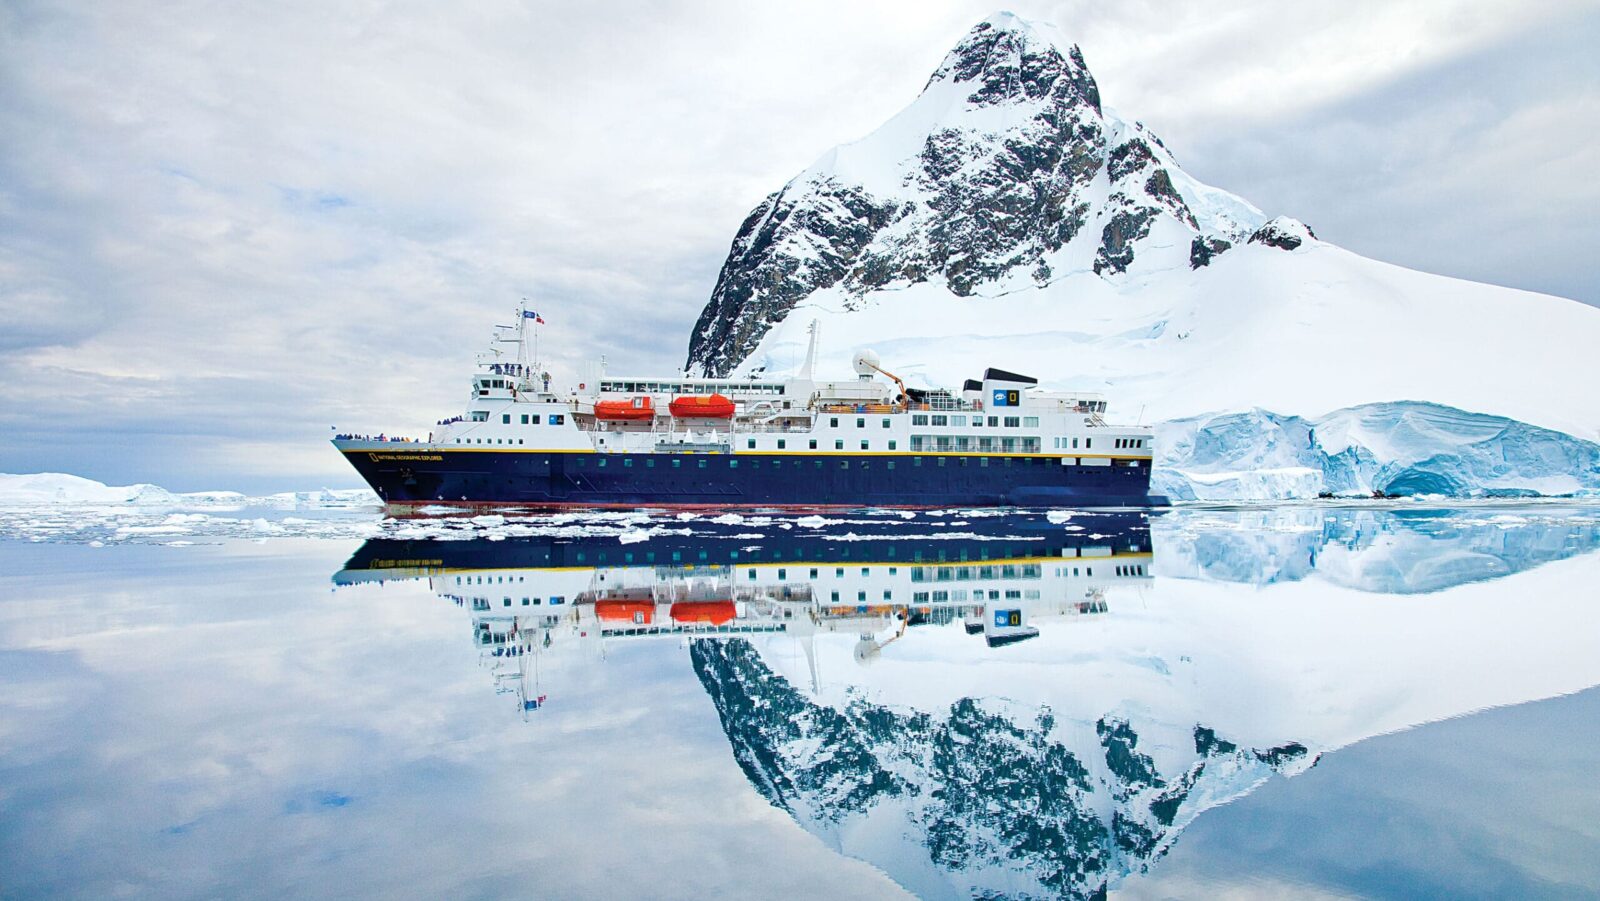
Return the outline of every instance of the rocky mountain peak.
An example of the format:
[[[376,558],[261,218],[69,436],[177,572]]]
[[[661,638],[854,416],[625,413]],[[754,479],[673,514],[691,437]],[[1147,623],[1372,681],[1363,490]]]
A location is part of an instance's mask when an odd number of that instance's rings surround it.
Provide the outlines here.
[[[965,83],[972,91],[966,102],[980,107],[1020,100],[1039,101],[1056,94],[1072,96],[1100,112],[1100,93],[1078,47],[1061,43],[1048,27],[1034,25],[1009,12],[998,12],[976,25],[948,55],[930,78],[924,90],[940,82]]]
[[[1205,261],[1250,237],[1266,218],[1246,201],[1199,183],[1180,169],[1163,143],[1140,123],[1125,121],[1103,106],[1100,90],[1077,47],[1060,38],[1053,28],[999,12],[979,23],[950,51],[915,100],[871,136],[833,149],[756,207],[742,225],[690,341],[688,365],[710,375],[727,375],[795,305],[828,295],[829,303],[848,310],[871,303],[875,293],[927,282],[941,284],[958,297],[993,295],[1044,284],[1078,271],[1117,280],[1138,269],[1197,267],[1195,246]]]

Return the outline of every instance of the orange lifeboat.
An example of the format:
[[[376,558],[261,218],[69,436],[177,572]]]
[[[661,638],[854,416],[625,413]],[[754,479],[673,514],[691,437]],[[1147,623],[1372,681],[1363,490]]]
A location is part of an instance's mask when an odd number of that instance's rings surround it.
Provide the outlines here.
[[[679,418],[701,418],[728,419],[734,415],[735,406],[732,400],[721,394],[714,394],[707,396],[681,396],[671,401],[668,408],[673,416]]]
[[[672,604],[670,614],[673,620],[680,623],[707,623],[713,625],[722,625],[734,620],[737,611],[732,601],[706,601],[704,602],[680,602]]]
[[[648,421],[654,417],[653,399],[648,396],[637,396],[629,400],[617,401],[597,401],[594,405],[594,415],[597,420],[608,421]]]
[[[595,613],[598,619],[607,622],[620,622],[647,625],[652,623],[655,605],[651,602],[603,600],[595,602]]]

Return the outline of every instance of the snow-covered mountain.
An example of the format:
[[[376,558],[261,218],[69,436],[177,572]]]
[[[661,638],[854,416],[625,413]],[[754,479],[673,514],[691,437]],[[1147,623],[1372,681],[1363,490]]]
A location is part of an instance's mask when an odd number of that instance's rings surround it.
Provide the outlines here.
[[[1362,257],[1320,240],[1302,222],[1269,217],[1247,201],[1188,176],[1156,134],[1108,108],[1081,52],[1049,27],[1000,12],[979,23],[948,55],[916,99],[873,134],[832,150],[758,205],[741,226],[710,299],[690,338],[688,365],[709,374],[793,371],[803,361],[809,322],[822,322],[821,371],[847,372],[853,350],[870,344],[892,370],[914,382],[951,386],[991,365],[1034,375],[1047,385],[1104,391],[1124,417],[1160,421],[1261,409],[1280,417],[1322,417],[1342,409],[1410,401],[1429,402],[1593,440],[1600,436],[1600,396],[1576,388],[1600,382],[1600,311],[1569,300],[1416,272]],[[1550,473],[1512,470],[1497,475],[1495,488],[1548,490]],[[1246,496],[1269,486],[1238,479],[1228,486]],[[1455,490],[1471,494],[1478,486],[1470,475]],[[1456,440],[1438,431],[1444,450]]]

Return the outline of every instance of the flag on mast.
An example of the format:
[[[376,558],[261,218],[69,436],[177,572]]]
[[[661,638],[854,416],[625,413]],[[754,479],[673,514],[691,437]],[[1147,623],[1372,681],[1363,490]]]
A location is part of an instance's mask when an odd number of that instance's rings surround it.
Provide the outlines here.
[[[545,320],[536,312],[529,310],[524,310],[522,314],[525,319],[533,319],[538,324],[545,324]]]

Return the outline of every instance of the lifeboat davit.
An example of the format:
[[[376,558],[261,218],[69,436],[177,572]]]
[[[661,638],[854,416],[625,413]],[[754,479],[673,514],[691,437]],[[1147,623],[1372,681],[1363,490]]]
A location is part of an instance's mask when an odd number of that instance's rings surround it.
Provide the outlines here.
[[[734,415],[735,406],[732,400],[722,394],[713,394],[708,396],[687,395],[676,398],[669,403],[669,410],[675,418],[701,418],[728,419]]]
[[[616,401],[597,401],[594,405],[594,415],[597,420],[608,421],[634,421],[649,420],[654,417],[653,399],[648,396],[638,396],[628,400]]]
[[[670,612],[671,618],[678,623],[704,623],[714,625],[722,625],[734,620],[737,610],[731,601],[703,601],[701,602],[678,602],[671,605]]]

